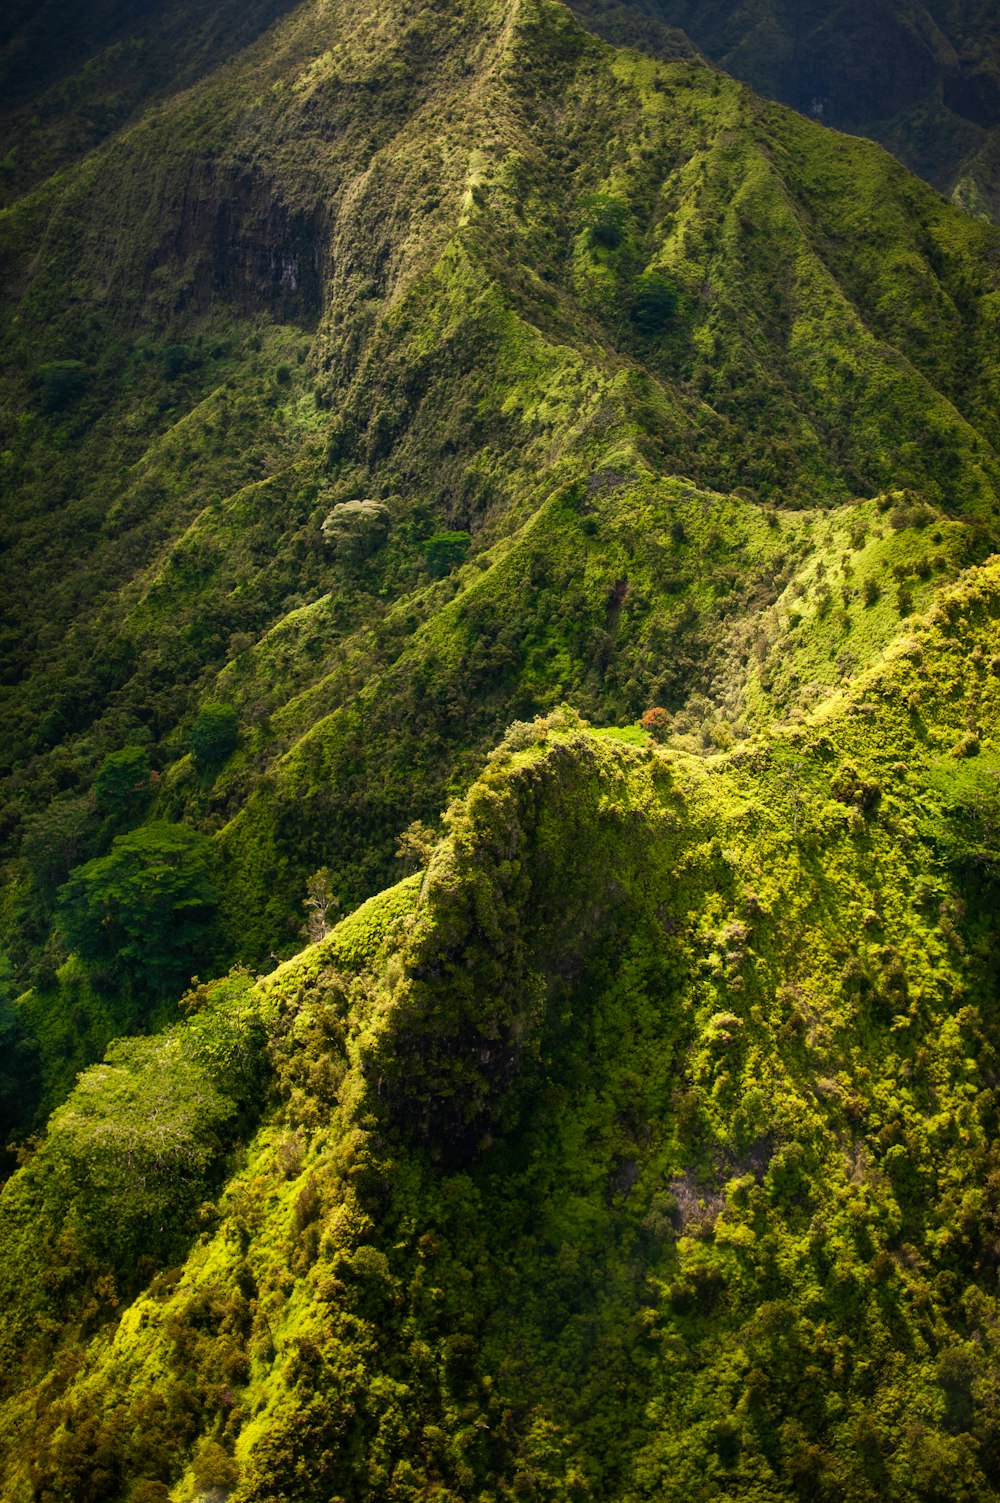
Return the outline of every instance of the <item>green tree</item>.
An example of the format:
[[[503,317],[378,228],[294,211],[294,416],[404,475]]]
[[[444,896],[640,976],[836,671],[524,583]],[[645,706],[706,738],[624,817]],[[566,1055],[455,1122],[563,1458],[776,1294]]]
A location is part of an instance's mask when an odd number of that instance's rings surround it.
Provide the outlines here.
[[[92,852],[99,826],[89,799],[73,795],[56,799],[26,819],[21,847],[21,854],[39,894],[48,899],[76,866]]]
[[[162,1254],[182,1243],[194,1210],[205,1197],[237,1117],[236,1104],[216,1084],[209,1069],[194,1056],[183,1028],[150,1038],[121,1039],[110,1046],[104,1062],[84,1071],[68,1101],[52,1115],[40,1157],[47,1213],[56,1227],[71,1209],[87,1244],[127,1277],[139,1253]]]
[[[307,895],[303,902],[307,916],[302,932],[310,943],[317,943],[330,931],[334,914],[339,906],[339,902],[333,890],[331,872],[324,866],[311,876],[307,883]]]
[[[396,856],[409,873],[425,869],[430,860],[436,841],[435,831],[421,820],[413,820],[400,835],[397,843]]]
[[[190,737],[190,746],[195,762],[203,768],[212,768],[220,766],[234,750],[239,736],[238,719],[232,706],[211,702],[203,707],[196,718]]]
[[[184,826],[157,822],[116,838],[109,853],[76,869],[60,891],[60,921],[66,940],[85,961],[120,964],[130,979],[144,988],[160,994],[184,982],[207,947],[216,899],[212,876],[213,849],[205,836]]]
[[[464,561],[471,543],[471,534],[463,531],[445,531],[434,534],[425,544],[425,555],[428,571],[433,578],[443,578],[454,568]]]
[[[635,287],[632,312],[633,323],[642,335],[650,337],[663,332],[672,322],[678,310],[679,298],[677,287],[661,272],[652,270],[644,273],[638,278]]]
[[[47,415],[60,412],[70,405],[83,391],[88,375],[86,364],[78,360],[61,360],[46,363],[39,367],[37,380],[41,408]]]
[[[336,505],[325,518],[321,529],[325,543],[334,549],[338,558],[349,564],[359,564],[382,545],[389,531],[391,520],[390,511],[381,503],[370,499],[349,501]]]
[[[167,347],[161,352],[161,359],[164,376],[167,381],[173,381],[190,369],[192,364],[190,352],[187,346],[180,344],[175,344]]]
[[[101,812],[124,820],[141,812],[152,790],[153,778],[146,749],[136,746],[131,746],[107,756],[99,769],[94,782],[95,803]]]
[[[15,1000],[18,990],[13,968],[8,957],[0,952],[0,1143],[5,1142],[9,1135],[22,1125],[36,1099],[38,1066],[36,1046],[26,1031]]]
[[[967,868],[989,878],[1000,876],[1000,765],[994,757],[977,757],[967,761],[968,753],[955,748],[952,755],[956,760],[943,761],[931,770],[928,781],[939,799],[939,806],[935,813],[923,821],[923,831],[934,843],[942,859],[950,865]]]
[[[628,204],[608,194],[593,194],[584,199],[584,225],[588,232],[590,241],[593,246],[611,250],[618,248],[622,241],[629,212]]]

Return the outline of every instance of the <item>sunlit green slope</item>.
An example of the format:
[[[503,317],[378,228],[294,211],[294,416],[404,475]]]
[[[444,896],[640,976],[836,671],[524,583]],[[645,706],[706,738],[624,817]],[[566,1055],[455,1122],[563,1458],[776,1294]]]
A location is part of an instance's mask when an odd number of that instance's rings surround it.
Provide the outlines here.
[[[1000,212],[1000,21],[992,0],[833,0],[740,0],[572,0],[574,11],[605,35],[668,56],[676,53],[678,26],[722,69],[829,125],[879,140],[911,168],[970,211],[997,219]]]
[[[48,1005],[64,955],[54,897],[73,867],[104,852],[122,825],[96,818],[91,790],[105,756],[143,744],[159,783],[135,818],[185,820],[216,837],[220,906],[211,966],[293,949],[308,874],[328,865],[341,903],[352,905],[392,879],[398,835],[468,784],[483,753],[508,722],[567,699],[598,722],[630,722],[654,702],[682,715],[679,731],[709,744],[809,705],[820,688],[874,659],[910,607],[993,545],[997,485],[996,232],[948,207],[877,148],[823,131],[693,61],[659,63],[597,42],[559,4],[522,1],[411,13],[403,6],[304,5],[239,58],[12,205],[0,219],[7,292],[4,362],[5,565],[6,936],[18,981],[35,987],[34,1017],[77,1013],[93,1047],[156,1001],[63,989]],[[804,614],[788,588],[834,602],[790,682],[759,686],[760,610],[773,610],[771,639]],[[239,743],[225,766],[186,759],[198,706],[221,701],[236,709]],[[339,547],[322,525],[338,505],[375,502],[376,532]]]
[[[0,1202],[5,1353],[4,1498],[189,1500],[560,1499],[990,1499],[1000,1494],[996,1427],[996,1100],[1000,573],[993,564],[971,572],[854,684],[794,727],[706,759],[583,727],[569,711],[511,729],[466,800],[454,806],[428,869],[366,904],[322,942],[259,983],[240,975],[189,997],[190,1019],[160,1037],[122,1045],[84,1077]]]
[[[0,1495],[14,1503],[359,1503],[363,1500],[988,1499],[1000,1493],[994,1338],[1000,654],[998,232],[948,205],[877,147],[823,130],[683,54],[659,61],[597,40],[556,0],[494,0],[432,7],[314,0],[211,68],[184,52],[185,92],[133,75],[127,128],[76,137],[56,111],[47,144],[63,164],[1,212],[4,736],[0,1111],[5,1133],[39,1128],[0,1197]],[[306,899],[345,918],[302,951]]]

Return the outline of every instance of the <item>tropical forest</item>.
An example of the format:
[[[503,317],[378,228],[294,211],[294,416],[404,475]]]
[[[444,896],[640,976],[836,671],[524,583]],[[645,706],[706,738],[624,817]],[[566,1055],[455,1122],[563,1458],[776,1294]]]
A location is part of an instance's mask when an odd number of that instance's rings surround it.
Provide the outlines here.
[[[1000,11],[992,0],[7,0],[0,26],[0,1501],[26,1503],[1000,1503]]]

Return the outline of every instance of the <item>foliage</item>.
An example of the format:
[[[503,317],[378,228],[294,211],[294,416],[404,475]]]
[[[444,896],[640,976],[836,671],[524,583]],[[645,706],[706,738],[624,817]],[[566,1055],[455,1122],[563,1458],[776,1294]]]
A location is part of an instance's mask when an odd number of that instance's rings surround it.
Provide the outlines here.
[[[15,1499],[135,1500],[233,1490],[234,1500],[597,1499],[884,1497],[895,1503],[996,1496],[996,898],[993,801],[1000,685],[998,578],[997,238],[869,146],[756,98],[682,48],[663,61],[602,45],[553,0],[424,8],[332,0],[322,15],[294,4],[271,32],[250,0],[247,50],[218,41],[190,43],[194,84],[143,93],[122,63],[126,131],[84,121],[104,54],[25,123],[42,165],[5,172],[0,424],[5,510],[2,936],[13,961],[8,1036],[37,1074],[47,1125],[0,1196],[0,1492]],[[77,355],[88,373],[62,408],[40,413],[46,355]],[[187,0],[170,0],[148,45],[183,53]],[[121,748],[143,748],[162,774],[137,801]],[[211,978],[238,957],[276,971]],[[295,956],[305,893],[315,943]],[[149,820],[107,848],[117,821]]]
[[[141,812],[151,796],[153,782],[148,753],[144,747],[132,746],[110,754],[103,761],[94,780],[94,799],[99,810],[119,820],[127,821]]]
[[[54,1178],[53,1194],[73,1204],[89,1241],[119,1267],[162,1243],[164,1226],[180,1224],[202,1199],[209,1169],[218,1154],[218,1135],[234,1109],[175,1036],[169,1035],[153,1040],[121,1040],[111,1047],[104,1063],[85,1072],[71,1098],[51,1117],[44,1162]]]
[[[432,828],[423,821],[416,820],[411,822],[399,837],[396,850],[397,859],[412,870],[420,870],[427,866],[436,842],[436,836]]]
[[[471,542],[471,535],[463,531],[447,531],[436,533],[426,541],[424,548],[428,571],[433,578],[442,578],[464,561]]]
[[[621,245],[629,212],[628,203],[609,194],[590,194],[584,201],[584,225],[589,234],[591,244],[606,250],[615,250]]]
[[[65,880],[72,869],[91,853],[96,834],[94,810],[89,800],[82,796],[64,795],[38,810],[25,820],[21,844],[21,855],[34,883],[41,893],[50,897]]]
[[[678,290],[669,277],[657,270],[649,270],[639,277],[635,285],[632,308],[632,318],[638,331],[645,337],[653,337],[670,327],[678,310]]]
[[[933,8],[933,30],[920,30],[906,4],[890,4],[872,15],[853,5],[842,9],[832,25],[828,7],[813,0],[725,0],[708,8],[691,0],[657,0],[656,20],[682,28],[707,57],[770,97],[777,98],[837,129],[873,137],[969,211],[996,218],[1000,212],[1000,179],[997,172],[997,75],[990,59],[997,40],[996,14],[986,6],[959,14],[942,5]],[[649,23],[650,6],[630,2],[615,13],[619,41],[656,52],[677,46],[675,38]],[[586,0],[574,0],[574,8],[588,21],[596,14]]]
[[[208,943],[216,895],[213,881],[211,848],[204,835],[183,826],[158,822],[116,838],[109,853],[76,869],[60,891],[60,921],[69,944],[85,959],[98,964],[120,966],[137,985],[155,993],[164,992],[188,976]]]
[[[340,107],[316,80],[330,62],[303,13],[287,19],[298,42],[277,54],[267,45],[164,101],[161,113],[11,207],[3,228],[9,338],[0,367],[0,447],[16,520],[5,559],[4,881],[20,881],[19,840],[40,810],[83,795],[105,756],[141,743],[162,775],[148,817],[182,820],[215,834],[222,853],[223,958],[261,962],[294,948],[308,874],[328,865],[346,906],[365,899],[395,874],[398,833],[461,790],[504,727],[568,699],[595,724],[634,723],[649,704],[663,705],[689,746],[704,754],[777,717],[803,713],[883,652],[900,626],[995,537],[994,255],[989,229],[947,208],[879,153],[762,102],[691,58],[661,64],[604,47],[568,21],[511,36],[518,65],[506,81],[476,58],[492,8],[426,19],[443,71],[425,84],[438,103],[460,88],[470,116],[434,125],[418,77]],[[57,424],[38,420],[35,376],[43,352],[85,358],[89,381]],[[1,935],[26,986],[51,939],[52,908],[9,903]],[[206,700],[237,712],[241,755],[184,767],[190,728]],[[638,280],[653,267],[678,290],[678,307],[663,337],[642,337],[630,317]],[[393,525],[353,563],[324,541],[323,521],[369,507]],[[466,212],[469,140],[494,138],[532,149],[496,148]],[[385,177],[370,176],[370,144],[383,128],[416,152],[389,152]],[[409,53],[402,14],[391,13],[377,51]],[[249,129],[268,145],[249,179],[238,139]],[[347,71],[363,72],[362,23],[343,38]],[[316,177],[295,165],[318,129],[326,142]],[[203,120],[213,122],[211,188],[189,191],[207,159]],[[428,559],[429,538],[467,532],[469,545]],[[589,221],[623,225],[615,249],[592,243]],[[120,214],[156,181],[156,214]],[[867,607],[868,582],[904,574]],[[333,249],[336,242],[358,247],[354,272]],[[320,290],[317,267],[340,267]]]
[[[323,539],[334,548],[338,557],[351,564],[357,564],[381,546],[389,530],[390,514],[385,506],[373,500],[356,500],[339,503],[326,517],[322,526]]]
[[[914,683],[926,684],[925,713],[998,724],[1000,680],[979,667],[1000,616],[1000,573],[993,563],[952,594],[966,634],[957,652],[947,611],[830,713],[712,759],[593,733],[563,710],[500,746],[467,798],[452,807],[428,872],[365,906],[274,976],[195,987],[179,1030],[119,1047],[53,1118],[45,1143],[0,1199],[4,1214],[78,1229],[73,1265],[89,1293],[93,1331],[53,1404],[38,1404],[42,1376],[9,1401],[26,1430],[8,1448],[13,1477],[26,1444],[48,1489],[84,1488],[110,1467],[115,1498],[154,1474],[170,1487],[231,1486],[248,1499],[321,1495],[332,1466],[341,1497],[363,1503],[418,1487],[466,1496],[642,1499],[687,1497],[706,1477],[719,1494],[794,1500],[818,1486],[850,1499],[899,1500],[996,1497],[992,1434],[995,1106],[985,1081],[997,1054],[995,899],[963,861],[944,869],[921,812],[942,778],[992,766],[994,729],[977,758],[942,760],[907,707]],[[206,1130],[231,1137],[233,1102],[267,1100],[272,1114],[216,1206],[198,1211],[195,1200],[217,1169]],[[29,1351],[38,1310],[59,1311],[43,1249],[26,1231],[14,1254],[24,1272],[5,1324],[12,1351]],[[100,1280],[143,1243],[158,1258],[193,1234],[182,1273],[109,1307]],[[232,1049],[235,1008],[270,1046]],[[115,1170],[121,1153],[140,1166],[136,1182]],[[162,1402],[148,1407],[150,1372]]]
[[[77,360],[59,360],[45,363],[38,367],[37,380],[40,405],[43,413],[50,415],[60,413],[77,399],[83,391],[87,378],[87,368],[84,362]]]
[[[931,771],[930,786],[939,796],[940,804],[928,822],[927,829],[947,861],[963,864],[985,874],[1000,875],[1000,767],[994,757],[987,756],[971,762],[941,762]]]
[[[196,763],[205,768],[214,768],[220,765],[231,755],[237,744],[239,736],[238,716],[231,704],[211,703],[201,707],[190,732],[190,749]]]
[[[37,1079],[38,1069],[37,1052],[16,1002],[17,991],[12,964],[7,956],[0,955],[0,1146],[4,1146],[30,1116],[37,1094]]]
[[[0,1345],[9,1356],[12,1342],[30,1340],[45,1352],[60,1320],[101,1321],[146,1282],[158,1266],[182,1254],[209,1211],[206,1200],[218,1183],[228,1148],[251,1127],[261,1109],[266,1037],[245,977],[238,975],[210,990],[201,1010],[186,1024],[154,1038],[121,1039],[109,1049],[104,1062],[83,1073],[68,1100],[51,1116],[46,1132],[6,1190],[0,1209],[3,1232],[0,1271],[6,1314]],[[44,1247],[33,1239],[38,1225],[48,1228]]]
[[[641,718],[640,722],[641,728],[659,742],[666,740],[669,733],[671,723],[669,714],[663,707],[655,706],[648,709]]]
[[[334,892],[329,869],[324,867],[313,874],[307,882],[307,894],[303,902],[307,915],[303,933],[310,943],[317,943],[325,937],[332,925],[332,917],[339,905],[339,901]]]

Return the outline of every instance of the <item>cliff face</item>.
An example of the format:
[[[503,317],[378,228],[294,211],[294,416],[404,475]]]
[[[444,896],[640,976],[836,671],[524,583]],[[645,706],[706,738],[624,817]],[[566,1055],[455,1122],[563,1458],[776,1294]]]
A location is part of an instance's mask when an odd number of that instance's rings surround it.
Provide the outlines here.
[[[1000,122],[1000,38],[995,7],[981,4],[841,3],[832,6],[771,0],[748,4],[693,3],[689,0],[631,0],[625,5],[585,5],[579,11],[633,46],[671,48],[669,32],[655,32],[656,25],[682,29],[721,69],[835,128],[876,138],[939,189],[969,209],[996,217],[1000,209],[998,126]],[[630,37],[625,13],[630,10],[637,19]]]

